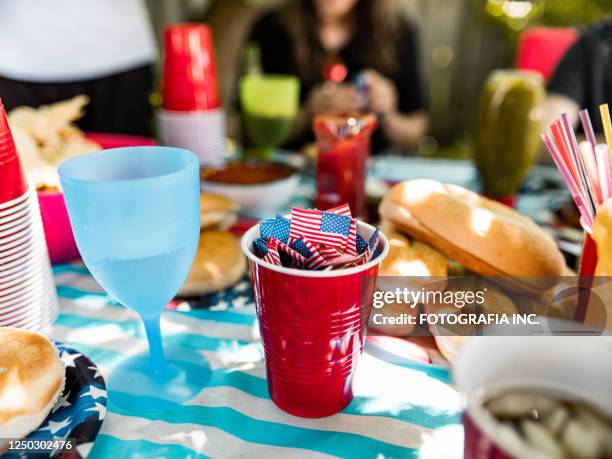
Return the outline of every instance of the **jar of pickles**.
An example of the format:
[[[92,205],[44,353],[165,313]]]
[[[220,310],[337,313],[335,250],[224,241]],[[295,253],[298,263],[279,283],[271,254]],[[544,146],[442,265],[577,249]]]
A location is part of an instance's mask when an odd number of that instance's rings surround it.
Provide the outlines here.
[[[480,97],[478,108],[474,141],[474,160],[480,175],[483,193],[489,197],[510,205],[514,205],[519,187],[535,160],[540,147],[540,137],[545,91],[542,77],[537,72],[517,70],[497,70],[492,73],[486,82]]]

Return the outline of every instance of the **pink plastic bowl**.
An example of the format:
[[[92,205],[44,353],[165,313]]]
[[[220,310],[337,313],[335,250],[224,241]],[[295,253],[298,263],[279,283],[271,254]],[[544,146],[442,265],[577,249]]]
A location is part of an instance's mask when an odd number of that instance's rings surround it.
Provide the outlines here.
[[[72,231],[63,195],[59,192],[39,192],[38,197],[45,237],[51,262],[54,264],[67,262],[80,257]],[[150,138],[115,134],[97,133],[86,133],[87,138],[97,143],[104,149],[135,146],[152,146],[156,144],[155,140]]]

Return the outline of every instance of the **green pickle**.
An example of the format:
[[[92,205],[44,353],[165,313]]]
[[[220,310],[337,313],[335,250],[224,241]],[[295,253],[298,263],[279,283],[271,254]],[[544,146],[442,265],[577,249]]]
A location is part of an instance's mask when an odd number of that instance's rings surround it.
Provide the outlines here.
[[[543,81],[539,73],[517,70],[497,70],[492,73],[485,84],[479,102],[474,140],[474,159],[481,178],[483,194],[495,197],[510,197],[516,194],[522,182],[535,160],[539,150],[543,105],[545,95]]]

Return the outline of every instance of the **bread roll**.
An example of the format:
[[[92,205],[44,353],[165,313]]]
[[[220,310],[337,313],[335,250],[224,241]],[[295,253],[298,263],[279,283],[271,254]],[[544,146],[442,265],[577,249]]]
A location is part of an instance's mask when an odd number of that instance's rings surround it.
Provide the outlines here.
[[[517,306],[512,299],[500,290],[489,286],[484,293],[484,301],[481,306],[467,305],[461,308],[454,305],[438,305],[433,303],[427,304],[423,307],[427,314],[449,313],[462,314],[483,314],[512,315],[518,313]],[[427,325],[440,352],[449,362],[454,363],[461,348],[471,337],[476,335],[477,330],[481,330],[482,326],[457,324],[441,326],[435,325]],[[473,278],[466,278],[458,284],[450,287],[447,291],[477,291]]]
[[[239,209],[238,205],[233,201],[225,196],[209,193],[200,193],[200,214],[201,218],[200,225],[202,230],[226,230],[237,221],[237,213]]]
[[[516,287],[532,290],[538,290],[549,287],[553,279],[543,280],[544,276],[554,277],[563,275],[565,267],[564,259],[553,238],[529,219],[510,208],[458,186],[444,184],[430,179],[419,179],[401,183],[390,189],[379,209],[381,216],[403,231],[417,239],[425,242],[479,274],[493,276],[514,276],[504,280]]]
[[[30,331],[0,326],[0,439],[17,438],[25,437],[39,426],[47,416],[65,387],[65,368],[54,345],[44,336]],[[0,440],[0,449],[4,446]]]
[[[185,296],[204,294],[220,290],[228,287],[240,280],[246,269],[246,262],[245,257],[241,250],[239,240],[232,234],[225,231],[207,231],[201,233],[197,254],[187,279],[178,295]]]
[[[444,278],[447,274],[447,258],[436,250],[424,243],[411,240],[396,230],[387,222],[382,222],[382,228],[389,241],[389,253],[380,265],[379,276],[401,276],[406,277],[406,283],[398,282],[400,279],[390,279],[388,283],[392,290],[398,287],[444,290],[446,283]],[[408,336],[415,330],[416,324],[392,324],[378,325],[371,319],[368,327],[390,336]],[[420,311],[420,307],[411,307],[407,304],[387,303],[384,307],[374,312],[385,317],[393,317],[397,318],[405,314],[416,316]],[[385,279],[380,279],[378,283],[379,288],[385,290]]]
[[[426,244],[422,242],[411,240],[393,228],[385,228],[384,233],[387,237],[389,241],[389,252],[386,258],[382,261],[378,275],[387,276],[447,276],[447,258],[439,252]]]

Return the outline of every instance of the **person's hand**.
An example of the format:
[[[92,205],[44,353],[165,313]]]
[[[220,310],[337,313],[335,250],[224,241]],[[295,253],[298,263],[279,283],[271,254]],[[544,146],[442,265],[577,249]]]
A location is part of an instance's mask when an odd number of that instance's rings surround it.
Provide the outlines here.
[[[367,69],[362,72],[363,78],[367,85],[369,90],[369,103],[368,108],[372,111],[378,114],[387,114],[395,112],[397,109],[397,91],[392,81],[374,70],[370,69]]]
[[[311,115],[315,115],[335,113],[345,113],[358,111],[360,107],[361,97],[359,92],[353,85],[344,83],[338,84],[327,82],[312,89],[307,100],[307,106]]]

